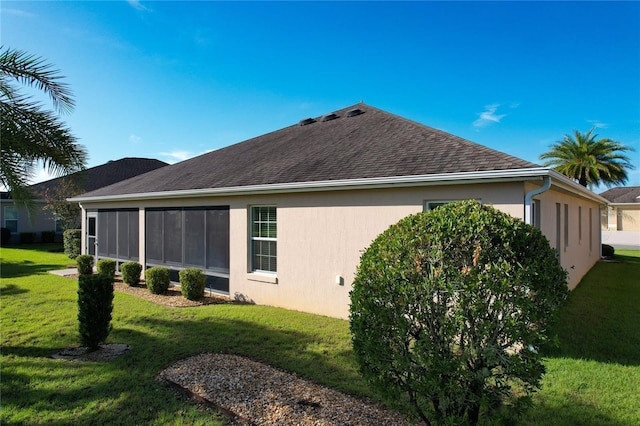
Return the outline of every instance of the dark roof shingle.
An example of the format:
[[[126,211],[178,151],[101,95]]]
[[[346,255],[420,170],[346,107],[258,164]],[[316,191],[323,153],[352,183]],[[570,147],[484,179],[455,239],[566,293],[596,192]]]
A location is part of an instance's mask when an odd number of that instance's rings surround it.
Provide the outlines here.
[[[183,190],[223,188],[256,185],[423,175],[464,172],[490,171],[539,167],[540,166],[364,104],[357,104],[335,112],[338,118],[322,121],[322,115],[307,125],[295,124],[146,174],[142,176],[88,193],[82,196],[106,196]],[[359,115],[349,116],[349,112],[357,108],[365,112]]]
[[[612,203],[640,203],[640,186],[631,186],[629,187],[618,187],[612,188],[600,194],[598,194]]]

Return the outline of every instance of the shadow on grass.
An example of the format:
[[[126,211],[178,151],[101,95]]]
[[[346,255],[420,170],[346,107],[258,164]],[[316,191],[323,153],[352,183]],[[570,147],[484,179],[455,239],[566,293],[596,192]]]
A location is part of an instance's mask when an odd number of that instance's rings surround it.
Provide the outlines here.
[[[0,287],[0,295],[4,296],[22,294],[27,292],[30,290],[23,288],[17,286],[17,285],[9,283],[7,285]]]
[[[625,365],[640,365],[640,299],[640,257],[616,255],[616,262],[600,262],[595,265],[569,297],[562,309],[556,329],[559,337],[559,348],[545,351],[545,355],[549,356],[591,360],[601,362]]]
[[[31,261],[27,260],[15,262],[3,260],[0,272],[0,275],[3,279],[23,277],[35,275],[39,275],[47,273],[52,270],[60,269],[60,265],[50,264],[37,264]]]
[[[355,370],[350,369],[350,350],[331,357],[323,356],[304,350],[318,340],[314,335],[290,330],[279,330],[251,322],[233,319],[183,319],[167,320],[143,317],[127,320],[127,326],[114,329],[109,338],[108,343],[126,343],[132,347],[129,352],[110,362],[83,362],[47,359],[51,355],[64,348],[28,346],[20,347],[3,347],[3,424],[12,424],[11,412],[24,412],[26,406],[36,411],[40,422],[54,425],[67,424],[73,418],[73,424],[140,424],[161,423],[170,419],[171,424],[211,424],[189,420],[188,416],[211,419],[211,414],[204,413],[192,404],[185,405],[182,397],[154,379],[161,371],[180,359],[206,352],[237,354],[287,370],[318,382],[357,394],[360,389],[352,384],[360,381]]]

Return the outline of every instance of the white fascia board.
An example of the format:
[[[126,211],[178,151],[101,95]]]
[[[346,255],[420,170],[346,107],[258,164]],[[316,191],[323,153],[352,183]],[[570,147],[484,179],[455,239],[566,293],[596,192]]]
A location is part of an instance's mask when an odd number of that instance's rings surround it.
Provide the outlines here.
[[[425,186],[523,181],[541,180],[543,176],[551,174],[552,178],[566,180],[565,184],[570,186],[572,181],[551,169],[541,168],[519,169],[424,175],[321,181],[286,183],[218,188],[212,188],[142,193],[87,197],[80,196],[68,199],[69,201],[85,203],[111,201],[146,200],[169,198],[173,199],[180,198],[210,197],[265,194],[270,193],[284,193],[368,189]],[[575,184],[580,189],[587,192],[591,195],[596,195],[579,185]]]

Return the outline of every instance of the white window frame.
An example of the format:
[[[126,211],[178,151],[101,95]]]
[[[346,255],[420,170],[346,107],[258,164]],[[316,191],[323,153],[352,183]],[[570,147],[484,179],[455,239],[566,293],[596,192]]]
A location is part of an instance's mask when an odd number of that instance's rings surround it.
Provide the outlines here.
[[[278,258],[277,254],[274,256],[276,264],[275,270],[272,271],[258,268],[254,263],[254,242],[259,241],[276,242],[276,252],[277,250],[277,206],[273,205],[253,205],[249,207],[249,252],[250,270],[252,273],[267,274],[275,276],[277,273],[277,258]],[[276,237],[271,237],[253,236],[253,227],[255,222],[254,213],[255,215],[255,210],[260,208],[273,208],[276,213],[275,221],[276,227]]]

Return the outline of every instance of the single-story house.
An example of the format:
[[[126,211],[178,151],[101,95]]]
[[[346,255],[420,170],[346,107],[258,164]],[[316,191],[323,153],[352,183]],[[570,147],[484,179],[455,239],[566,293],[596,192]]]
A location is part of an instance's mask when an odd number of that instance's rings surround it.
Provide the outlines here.
[[[11,234],[11,242],[20,242],[20,233],[36,233],[36,240],[40,240],[43,231],[55,231],[60,242],[62,230],[52,212],[42,209],[46,204],[45,195],[47,190],[51,191],[56,189],[64,179],[68,179],[84,192],[91,191],[110,185],[167,165],[167,163],[155,159],[141,158],[123,158],[62,177],[31,185],[30,189],[34,197],[35,208],[30,215],[25,206],[16,205],[11,197],[10,192],[0,192],[0,220],[1,226],[10,230]]]
[[[611,188],[599,195],[609,201],[608,209],[603,210],[603,230],[612,231],[640,231],[640,186],[631,186],[627,187],[619,187]]]
[[[170,268],[176,282],[179,269],[198,266],[208,275],[207,287],[231,297],[259,303],[342,318],[348,318],[349,294],[362,251],[385,229],[407,215],[424,211],[455,200],[476,199],[541,228],[569,274],[569,288],[575,287],[586,272],[600,259],[600,210],[607,200],[554,171],[362,103],[318,117],[303,119],[298,123],[71,199],[80,203],[83,211],[83,252],[120,261],[136,260],[146,267],[163,266]]]

